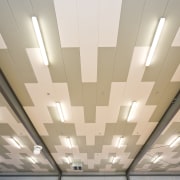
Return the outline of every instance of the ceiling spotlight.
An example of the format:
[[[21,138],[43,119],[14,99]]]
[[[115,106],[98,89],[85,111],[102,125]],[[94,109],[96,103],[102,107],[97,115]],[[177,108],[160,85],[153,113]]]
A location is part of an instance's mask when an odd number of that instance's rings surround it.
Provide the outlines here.
[[[135,101],[133,101],[129,109],[128,116],[127,115],[127,120],[128,122],[133,119],[133,118],[137,104],[137,102]]]
[[[116,147],[119,148],[123,146],[124,138],[125,137],[119,137],[117,141]]]
[[[146,62],[146,64],[144,65],[149,66],[150,64],[155,51],[157,45],[162,31],[165,21],[165,18],[160,18],[160,20],[156,30],[155,35],[153,39],[153,41],[148,54]]]
[[[21,149],[23,146],[16,137],[13,137],[11,138],[10,139],[11,142],[16,148]]]
[[[56,105],[57,109],[61,122],[64,122],[65,121],[64,116],[62,109],[61,103],[57,102],[56,101]]]
[[[70,137],[66,137],[65,141],[66,139],[66,145],[71,149],[73,147],[71,142],[71,138]]]
[[[41,152],[42,148],[43,147],[39,145],[35,145],[34,148],[33,152],[35,155],[39,155]]]
[[[174,147],[180,140],[180,136],[179,136],[175,138],[170,142],[169,146],[170,144],[170,148]]]
[[[37,162],[37,160],[33,157],[27,157],[27,158],[31,163],[36,164]]]
[[[49,65],[48,58],[46,53],[45,48],[42,37],[39,25],[37,18],[38,17],[33,16],[32,19],[32,21],[34,29],[36,36],[40,49],[41,54],[43,59],[44,64],[47,66]]]

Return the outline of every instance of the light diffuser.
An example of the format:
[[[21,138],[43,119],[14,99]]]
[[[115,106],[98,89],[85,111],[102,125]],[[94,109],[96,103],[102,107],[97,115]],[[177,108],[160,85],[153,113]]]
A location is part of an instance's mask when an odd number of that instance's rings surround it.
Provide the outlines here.
[[[153,56],[159,40],[165,21],[165,18],[160,18],[160,20],[156,30],[155,35],[153,39],[152,45],[151,46],[147,57],[146,64],[144,65],[149,66],[151,62]]]
[[[40,49],[40,50],[44,64],[44,65],[48,66],[49,65],[48,58],[46,53],[45,48],[42,37],[39,25],[37,18],[38,17],[33,16],[32,19],[32,21],[34,29],[36,36]]]
[[[170,148],[174,147],[180,140],[180,136],[179,136],[175,138],[171,141],[170,145]]]
[[[16,148],[21,149],[23,146],[16,137],[13,137],[11,138],[10,139],[11,142]]]
[[[130,107],[129,112],[127,118],[127,120],[128,122],[133,119],[135,111],[137,104],[137,102],[135,101],[133,101]]]
[[[56,101],[56,105],[58,112],[61,122],[64,122],[65,121],[64,116],[62,109],[61,103],[57,102]]]

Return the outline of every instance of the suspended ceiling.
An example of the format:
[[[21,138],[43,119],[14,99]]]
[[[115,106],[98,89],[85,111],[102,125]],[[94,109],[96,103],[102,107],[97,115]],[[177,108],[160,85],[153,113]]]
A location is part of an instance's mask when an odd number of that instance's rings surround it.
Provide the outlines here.
[[[55,161],[63,172],[75,172],[72,168],[72,164],[67,164],[66,157],[70,156],[73,162],[82,162],[83,166],[82,172],[125,172],[128,168],[155,128],[180,88],[180,2],[176,0],[157,1],[153,0],[109,0],[73,0],[69,1],[63,0],[26,0],[22,1],[14,0],[0,0],[0,64],[1,70],[21,104]],[[1,113],[0,122],[0,172],[51,172],[55,171],[43,154],[36,156],[38,163],[34,165],[27,161],[27,156],[34,156],[32,152],[35,143],[1,94],[0,101],[0,109]],[[180,152],[179,145],[169,149],[168,142],[173,137],[180,133],[180,117],[178,112],[172,122],[138,164],[134,171],[162,171],[167,172],[180,171]],[[44,66],[31,21],[31,16],[37,16],[40,26],[49,60],[49,66]],[[160,17],[165,17],[166,21],[150,67],[145,66],[146,58]],[[137,101],[137,107],[133,119],[127,123],[127,116],[132,101]],[[7,139],[15,135],[25,146],[21,149],[16,149]],[[63,124],[59,119],[55,105],[56,101],[62,103],[65,120]],[[155,165],[150,161],[158,153],[164,157]],[[65,141],[65,137],[71,137],[73,148],[69,149]],[[118,137],[125,137],[121,148],[116,147]],[[116,156],[116,162],[112,164],[111,159]]]

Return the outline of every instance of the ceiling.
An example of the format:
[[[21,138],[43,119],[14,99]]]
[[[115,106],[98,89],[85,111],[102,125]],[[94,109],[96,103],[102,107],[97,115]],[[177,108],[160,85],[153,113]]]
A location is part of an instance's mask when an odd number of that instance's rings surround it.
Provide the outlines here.
[[[63,173],[75,173],[72,164],[68,164],[66,158],[70,157],[73,162],[82,163],[83,167],[80,172],[110,172],[125,172],[134,160],[165,113],[180,89],[180,0],[174,0],[92,0],[26,0],[22,1],[14,0],[0,0],[0,62],[1,72],[8,82],[21,105],[21,109],[25,112],[51,156]],[[26,128],[17,113],[7,99],[6,92],[0,94],[0,173],[13,172],[56,172],[44,152],[37,156],[33,155],[33,147],[37,142]],[[173,117],[168,125],[145,154],[134,170],[138,172],[180,172],[180,143],[170,149],[169,142],[180,134],[180,109]],[[166,19],[158,44],[149,67],[144,66],[158,22],[161,17],[165,17]],[[37,16],[49,61],[49,66],[44,65],[31,20],[31,16]],[[57,113],[56,102],[61,102],[64,115],[65,122],[61,122]],[[8,139],[15,136],[24,146],[20,149],[15,148]],[[131,121],[126,121],[133,101],[138,102]],[[156,163],[152,163],[152,158],[157,154],[163,157]],[[68,148],[65,138],[71,137],[72,148]],[[116,145],[119,137],[124,137],[120,149]],[[29,162],[27,158],[33,156],[37,161],[36,165]],[[112,157],[116,157],[113,164]]]

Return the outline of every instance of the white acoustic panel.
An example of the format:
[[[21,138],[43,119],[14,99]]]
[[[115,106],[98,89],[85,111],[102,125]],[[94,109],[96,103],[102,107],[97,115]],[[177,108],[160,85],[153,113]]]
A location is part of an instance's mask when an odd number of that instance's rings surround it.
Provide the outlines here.
[[[1,34],[0,35],[0,49],[7,49],[7,47],[5,43]]]
[[[81,66],[82,82],[96,82],[97,80],[97,56],[98,36],[98,21],[99,17],[98,12],[98,1],[96,0],[90,0],[92,1],[86,0],[78,0],[78,17],[79,23],[78,21],[80,44],[80,52]]]
[[[99,47],[116,47],[118,33],[119,27],[120,16],[121,12],[121,8],[122,0],[100,0],[100,11],[99,34]]]
[[[116,47],[118,33],[121,8],[122,0],[111,0],[113,1],[105,0],[67,0],[54,0],[54,3],[59,33],[60,37],[61,47],[80,47],[80,54],[81,68],[82,82],[97,82],[97,65],[98,47]]]
[[[77,6],[77,0],[54,0],[54,3],[57,20],[59,33],[60,37],[61,47],[79,47],[79,40],[78,31]]]

